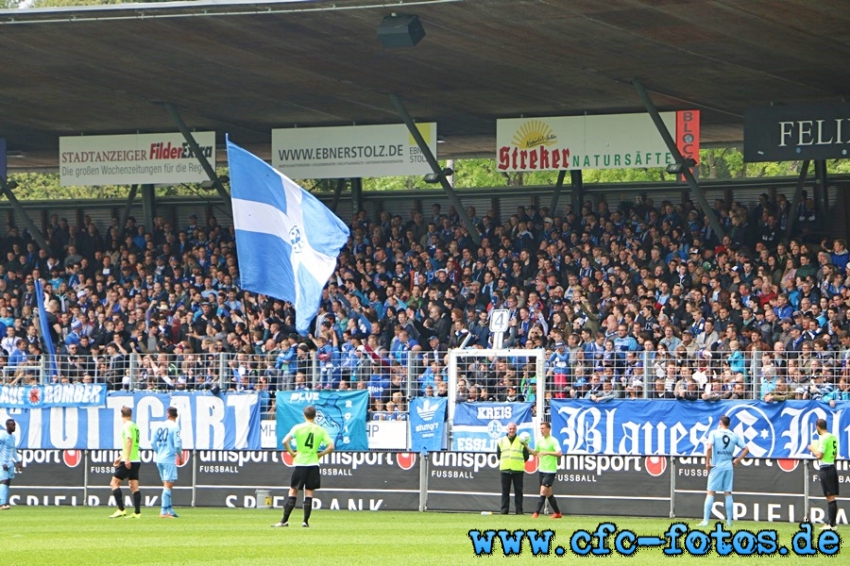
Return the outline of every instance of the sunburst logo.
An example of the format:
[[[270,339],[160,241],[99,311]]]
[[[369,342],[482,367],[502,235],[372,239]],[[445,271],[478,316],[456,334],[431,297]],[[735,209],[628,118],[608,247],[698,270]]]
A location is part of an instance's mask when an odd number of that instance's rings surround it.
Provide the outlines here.
[[[525,123],[517,130],[512,139],[512,145],[524,149],[534,148],[540,146],[549,146],[557,143],[557,137],[550,126],[541,120],[532,120]]]

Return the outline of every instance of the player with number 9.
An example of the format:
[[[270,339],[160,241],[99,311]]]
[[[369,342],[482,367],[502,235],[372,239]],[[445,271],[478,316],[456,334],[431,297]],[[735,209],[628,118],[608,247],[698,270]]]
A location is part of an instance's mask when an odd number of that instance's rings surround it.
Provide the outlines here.
[[[720,492],[725,493],[726,527],[731,528],[734,517],[734,506],[732,494],[733,484],[733,468],[748,454],[749,450],[744,441],[735,433],[729,430],[730,418],[724,414],[719,420],[718,428],[710,433],[706,442],[706,467],[708,474],[707,496],[704,505],[704,517],[699,526],[703,527],[708,525],[711,511],[713,506],[715,493]],[[742,448],[741,454],[734,458],[734,453],[737,448]]]
[[[315,422],[316,418],[316,409],[312,405],[304,408],[305,422],[294,426],[283,440],[283,445],[287,452],[293,457],[295,468],[292,476],[288,499],[284,506],[284,512],[282,520],[272,526],[277,528],[288,527],[288,519],[296,504],[298,494],[301,489],[305,491],[303,503],[304,519],[301,527],[309,527],[309,520],[312,508],[312,502],[313,492],[320,488],[320,479],[319,460],[325,455],[334,450],[334,444],[326,430]],[[297,449],[293,448],[292,443],[294,439]]]

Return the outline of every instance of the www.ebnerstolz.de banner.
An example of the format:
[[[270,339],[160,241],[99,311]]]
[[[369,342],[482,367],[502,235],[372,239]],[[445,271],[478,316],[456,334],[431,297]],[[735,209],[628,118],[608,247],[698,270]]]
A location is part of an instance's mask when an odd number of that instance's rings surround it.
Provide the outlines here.
[[[556,533],[552,530],[470,530],[468,535],[472,543],[475,556],[490,555],[500,550],[505,556],[520,555],[527,547],[534,556],[546,556],[552,554],[563,556],[569,553],[578,556],[633,556],[638,550],[657,549],[665,556],[691,555],[696,556],[707,556],[713,553],[720,556],[784,556],[789,554],[800,556],[837,556],[842,540],[836,531],[826,530],[815,534],[811,523],[800,523],[799,528],[787,546],[780,543],[778,533],[770,528],[754,532],[746,530],[729,531],[719,521],[712,530],[691,530],[686,523],[673,523],[662,536],[641,536],[628,529],[619,529],[614,523],[606,522],[598,525],[595,531],[577,530],[561,545],[555,545]]]

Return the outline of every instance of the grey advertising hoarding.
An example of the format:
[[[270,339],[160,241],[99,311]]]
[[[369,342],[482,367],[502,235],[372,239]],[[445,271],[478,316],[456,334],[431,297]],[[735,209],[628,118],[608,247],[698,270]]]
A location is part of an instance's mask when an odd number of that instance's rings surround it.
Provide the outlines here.
[[[88,506],[100,506],[113,507],[115,503],[109,486],[114,469],[113,464],[120,454],[118,450],[91,450],[87,452],[86,464],[87,480],[86,501]],[[140,457],[142,461],[139,474],[139,488],[142,495],[142,508],[159,508],[161,504],[162,482],[151,450],[140,450]],[[188,507],[192,506],[192,466],[193,452],[183,451],[183,463],[178,469],[178,478],[172,491],[172,500],[175,508]],[[132,508],[131,492],[125,479],[121,486],[126,508]]]
[[[734,470],[733,498],[735,505],[735,516],[737,520],[777,522],[800,522],[805,516],[803,487],[804,477],[804,465],[801,461],[786,459],[775,460],[746,458]],[[675,473],[675,517],[680,518],[702,518],[708,478],[704,457],[676,458]],[[725,499],[721,493],[715,496],[714,519],[725,518]]]
[[[822,485],[819,478],[819,470],[815,461],[809,461],[805,471],[807,476],[810,512],[809,519],[814,523],[825,523],[827,503],[823,494]],[[842,460],[837,460],[835,464],[839,483],[837,524],[849,524],[848,515],[850,508],[847,503],[850,498],[850,461]]]
[[[11,505],[36,506],[55,506],[62,505],[81,506],[85,504],[85,453],[80,450],[42,450],[20,450],[19,454],[24,472],[15,475],[10,492],[10,501]]]
[[[760,107],[746,110],[744,120],[744,161],[751,162],[807,160],[839,159],[850,157],[850,103],[838,103],[829,105]]]
[[[665,457],[569,455],[560,459],[554,490],[562,513],[574,515],[594,515],[668,517],[670,510],[670,475]],[[448,511],[499,512],[500,492],[499,462],[496,454],[441,452],[430,454],[428,474],[428,509]],[[524,513],[533,513],[539,491],[538,458],[532,458],[526,464],[526,473],[524,477]],[[511,512],[514,510],[512,495]]]
[[[314,507],[336,510],[417,510],[419,502],[419,456],[409,453],[387,452],[335,452],[323,458],[321,465],[322,485],[314,496]],[[237,507],[257,507],[257,490],[268,490],[270,494],[272,507],[283,508],[294,468],[290,455],[275,451],[236,452],[232,451],[197,451],[196,456],[197,476],[195,505],[200,506]]]

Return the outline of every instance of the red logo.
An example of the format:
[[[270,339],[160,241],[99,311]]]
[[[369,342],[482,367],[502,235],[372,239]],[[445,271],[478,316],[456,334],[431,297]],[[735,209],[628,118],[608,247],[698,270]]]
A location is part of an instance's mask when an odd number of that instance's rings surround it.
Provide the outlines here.
[[[645,458],[645,468],[650,475],[654,477],[658,477],[664,474],[667,468],[667,458],[662,456],[650,456]]]
[[[80,450],[65,450],[63,453],[63,460],[66,465],[71,468],[78,466],[83,459],[83,452]]]
[[[40,404],[41,394],[40,390],[37,387],[32,387],[28,393],[29,401],[32,405],[36,405]]]
[[[795,459],[778,459],[776,462],[778,467],[785,472],[792,472],[798,467],[799,461]]]
[[[181,455],[182,463],[177,466],[182,468],[188,464],[190,458],[191,452],[187,450],[182,450]]]
[[[413,468],[416,463],[417,457],[415,453],[400,453],[396,455],[396,460],[399,466],[403,470],[409,470]]]
[[[525,463],[524,468],[525,466],[525,472],[531,474],[532,474],[538,471],[539,460],[537,456],[531,456]]]
[[[294,465],[294,457],[287,452],[288,451],[283,451],[281,454],[281,459],[284,464],[289,467],[293,467]]]

